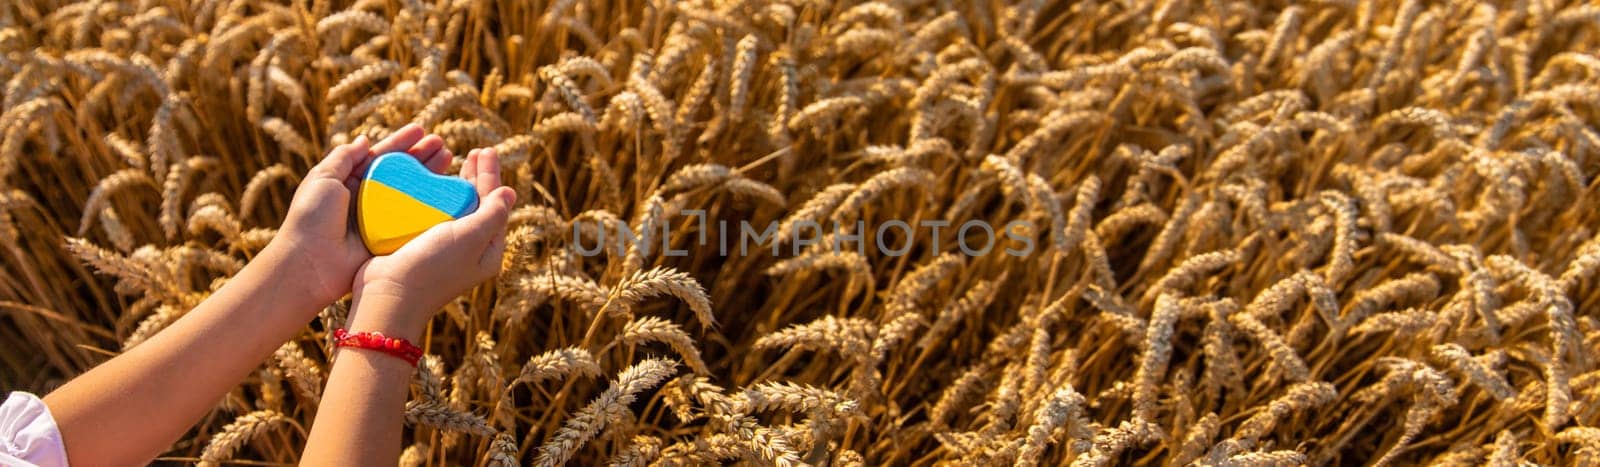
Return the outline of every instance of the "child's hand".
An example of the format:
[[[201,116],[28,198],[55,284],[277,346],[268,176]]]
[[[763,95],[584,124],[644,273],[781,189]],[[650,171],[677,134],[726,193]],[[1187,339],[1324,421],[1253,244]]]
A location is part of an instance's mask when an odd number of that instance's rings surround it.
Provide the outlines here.
[[[387,335],[416,340],[433,313],[466,290],[499,274],[506,244],[505,235],[510,211],[516,196],[513,190],[501,185],[500,166],[495,149],[470,150],[460,175],[475,186],[480,198],[477,210],[462,218],[433,226],[390,255],[374,257],[364,265],[356,275],[353,285],[358,306],[350,320],[352,330],[383,332]]]
[[[364,135],[350,143],[336,147],[320,162],[309,171],[297,189],[283,225],[263,254],[278,258],[308,285],[307,290],[293,292],[310,294],[319,304],[332,303],[351,291],[352,280],[358,269],[372,257],[352,225],[352,204],[365,168],[373,157],[389,152],[404,151],[415,157],[432,171],[442,174],[453,158],[438,136],[426,135],[418,125],[407,125],[376,144],[370,144]]]

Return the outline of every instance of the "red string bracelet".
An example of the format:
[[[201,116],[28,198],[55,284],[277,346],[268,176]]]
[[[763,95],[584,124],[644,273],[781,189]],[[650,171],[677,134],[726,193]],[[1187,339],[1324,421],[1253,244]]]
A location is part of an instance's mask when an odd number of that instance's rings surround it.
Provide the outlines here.
[[[423,350],[405,339],[385,336],[380,332],[351,332],[342,328],[334,329],[334,339],[336,347],[350,347],[374,350],[403,359],[414,367],[423,354]]]

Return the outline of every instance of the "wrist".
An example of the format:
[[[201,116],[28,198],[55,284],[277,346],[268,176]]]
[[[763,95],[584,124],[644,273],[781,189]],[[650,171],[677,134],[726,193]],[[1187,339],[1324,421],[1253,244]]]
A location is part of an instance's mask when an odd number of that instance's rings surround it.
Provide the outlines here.
[[[348,291],[327,286],[327,281],[322,280],[322,273],[318,268],[317,261],[328,261],[329,257],[319,258],[309,253],[301,241],[288,235],[281,234],[268,243],[250,264],[260,263],[269,269],[274,277],[289,278],[280,282],[291,287],[281,290],[295,290],[297,296],[302,298],[318,310],[342,298]]]
[[[349,331],[345,329],[334,329],[333,336],[337,346],[341,348],[357,348],[375,351],[400,359],[415,367],[423,354],[423,350],[408,339],[386,335],[380,332]]]
[[[347,327],[350,331],[373,332],[380,332],[387,336],[399,337],[418,343],[432,313],[428,306],[404,294],[397,284],[389,281],[379,281],[359,287],[355,292],[352,304],[354,311]]]
[[[305,311],[307,320],[339,297],[324,300],[322,291],[308,291],[304,293],[297,291],[304,287],[305,273],[302,263],[287,252],[274,248],[270,245],[247,264],[245,268],[235,278],[248,275],[260,281],[258,289],[270,295],[270,300],[288,305],[291,309]]]

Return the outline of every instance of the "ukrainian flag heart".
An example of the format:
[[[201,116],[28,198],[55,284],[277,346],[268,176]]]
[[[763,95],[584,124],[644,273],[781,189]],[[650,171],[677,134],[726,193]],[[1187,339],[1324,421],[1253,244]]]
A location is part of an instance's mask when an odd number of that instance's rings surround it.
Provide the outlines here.
[[[478,197],[472,185],[462,178],[434,174],[408,153],[393,152],[381,155],[372,161],[361,184],[358,196],[358,225],[362,239],[369,251],[376,255],[389,254],[434,225],[454,219],[458,219],[474,211],[478,205]]]

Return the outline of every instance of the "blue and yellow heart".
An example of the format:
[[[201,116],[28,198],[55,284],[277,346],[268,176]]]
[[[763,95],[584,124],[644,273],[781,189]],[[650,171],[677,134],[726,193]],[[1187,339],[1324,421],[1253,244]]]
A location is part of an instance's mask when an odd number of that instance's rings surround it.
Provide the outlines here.
[[[478,206],[478,197],[472,185],[462,178],[434,174],[408,153],[394,152],[381,155],[372,161],[360,185],[357,215],[360,234],[368,250],[376,255],[385,255],[393,252],[432,226],[470,214]]]

